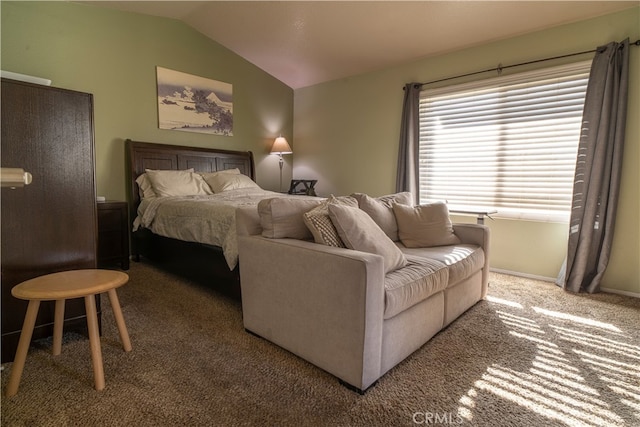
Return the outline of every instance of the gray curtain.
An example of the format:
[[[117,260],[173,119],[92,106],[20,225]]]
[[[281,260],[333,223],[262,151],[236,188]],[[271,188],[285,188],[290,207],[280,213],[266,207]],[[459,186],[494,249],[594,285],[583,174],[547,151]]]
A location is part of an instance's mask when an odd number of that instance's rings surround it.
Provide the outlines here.
[[[400,192],[404,191],[408,191],[413,194],[415,203],[419,203],[419,123],[419,96],[422,85],[419,83],[410,83],[405,85],[404,92],[404,100],[402,114],[398,161],[396,187],[396,191]]]
[[[621,43],[612,43],[598,48],[593,61],[588,84],[583,115],[583,124],[579,143],[574,185],[564,289],[573,292],[598,292],[601,280],[608,263],[613,237],[620,183],[627,108],[629,39]]]

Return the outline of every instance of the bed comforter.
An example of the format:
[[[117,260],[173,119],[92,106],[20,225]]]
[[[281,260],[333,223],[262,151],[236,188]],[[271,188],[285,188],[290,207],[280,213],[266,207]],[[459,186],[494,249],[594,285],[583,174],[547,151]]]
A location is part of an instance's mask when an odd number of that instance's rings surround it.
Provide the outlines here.
[[[276,197],[294,197],[283,194],[256,188],[247,188],[226,191],[212,195],[204,196],[161,197],[144,199],[138,207],[138,215],[134,222],[134,231],[142,227],[162,236],[186,241],[207,244],[221,247],[228,266],[232,270],[236,267],[238,260],[238,248],[236,234],[236,220],[235,213],[237,208],[257,206],[260,200]]]

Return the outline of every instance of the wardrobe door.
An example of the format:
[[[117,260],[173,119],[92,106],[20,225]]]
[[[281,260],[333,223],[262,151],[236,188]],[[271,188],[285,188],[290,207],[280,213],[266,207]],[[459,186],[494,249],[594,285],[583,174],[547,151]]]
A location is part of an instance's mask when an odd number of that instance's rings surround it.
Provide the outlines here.
[[[2,362],[13,360],[27,304],[11,296],[11,288],[22,281],[53,272],[73,269],[96,268],[96,218],[94,156],[93,100],[90,94],[2,79],[1,96],[1,167],[21,168],[33,175],[32,183],[16,189],[1,188],[1,222],[2,350]],[[83,299],[66,301],[64,330],[75,329],[81,331],[86,328]],[[42,302],[34,333],[34,338],[52,335],[54,304]]]

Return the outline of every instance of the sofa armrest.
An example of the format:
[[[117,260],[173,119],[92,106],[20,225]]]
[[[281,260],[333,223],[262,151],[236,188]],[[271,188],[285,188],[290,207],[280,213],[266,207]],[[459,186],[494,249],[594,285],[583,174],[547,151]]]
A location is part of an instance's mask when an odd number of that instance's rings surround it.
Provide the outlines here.
[[[489,227],[485,225],[460,223],[454,223],[453,226],[454,232],[464,244],[474,244],[480,246],[484,249],[488,248],[490,231]]]
[[[490,263],[490,228],[485,225],[475,224],[457,223],[452,225],[455,233],[460,239],[462,243],[479,245],[483,249],[485,258],[482,275],[483,275],[482,284],[483,282],[482,293],[482,298],[485,298],[488,290],[488,286]]]
[[[380,366],[384,301],[384,269],[382,256],[341,248],[331,247],[310,242],[290,239],[269,239],[258,236],[239,236],[239,258],[244,327],[248,330],[286,349],[363,391],[380,377]]]

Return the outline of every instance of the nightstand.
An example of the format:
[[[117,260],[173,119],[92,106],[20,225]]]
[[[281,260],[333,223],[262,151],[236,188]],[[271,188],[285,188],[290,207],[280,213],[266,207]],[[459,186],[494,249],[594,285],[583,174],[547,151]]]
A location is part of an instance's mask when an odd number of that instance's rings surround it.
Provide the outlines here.
[[[120,267],[124,270],[129,270],[129,249],[128,228],[129,224],[128,217],[128,206],[127,202],[121,201],[106,201],[97,203],[98,231],[98,241],[97,262],[99,268],[112,266],[116,263],[120,263]]]

